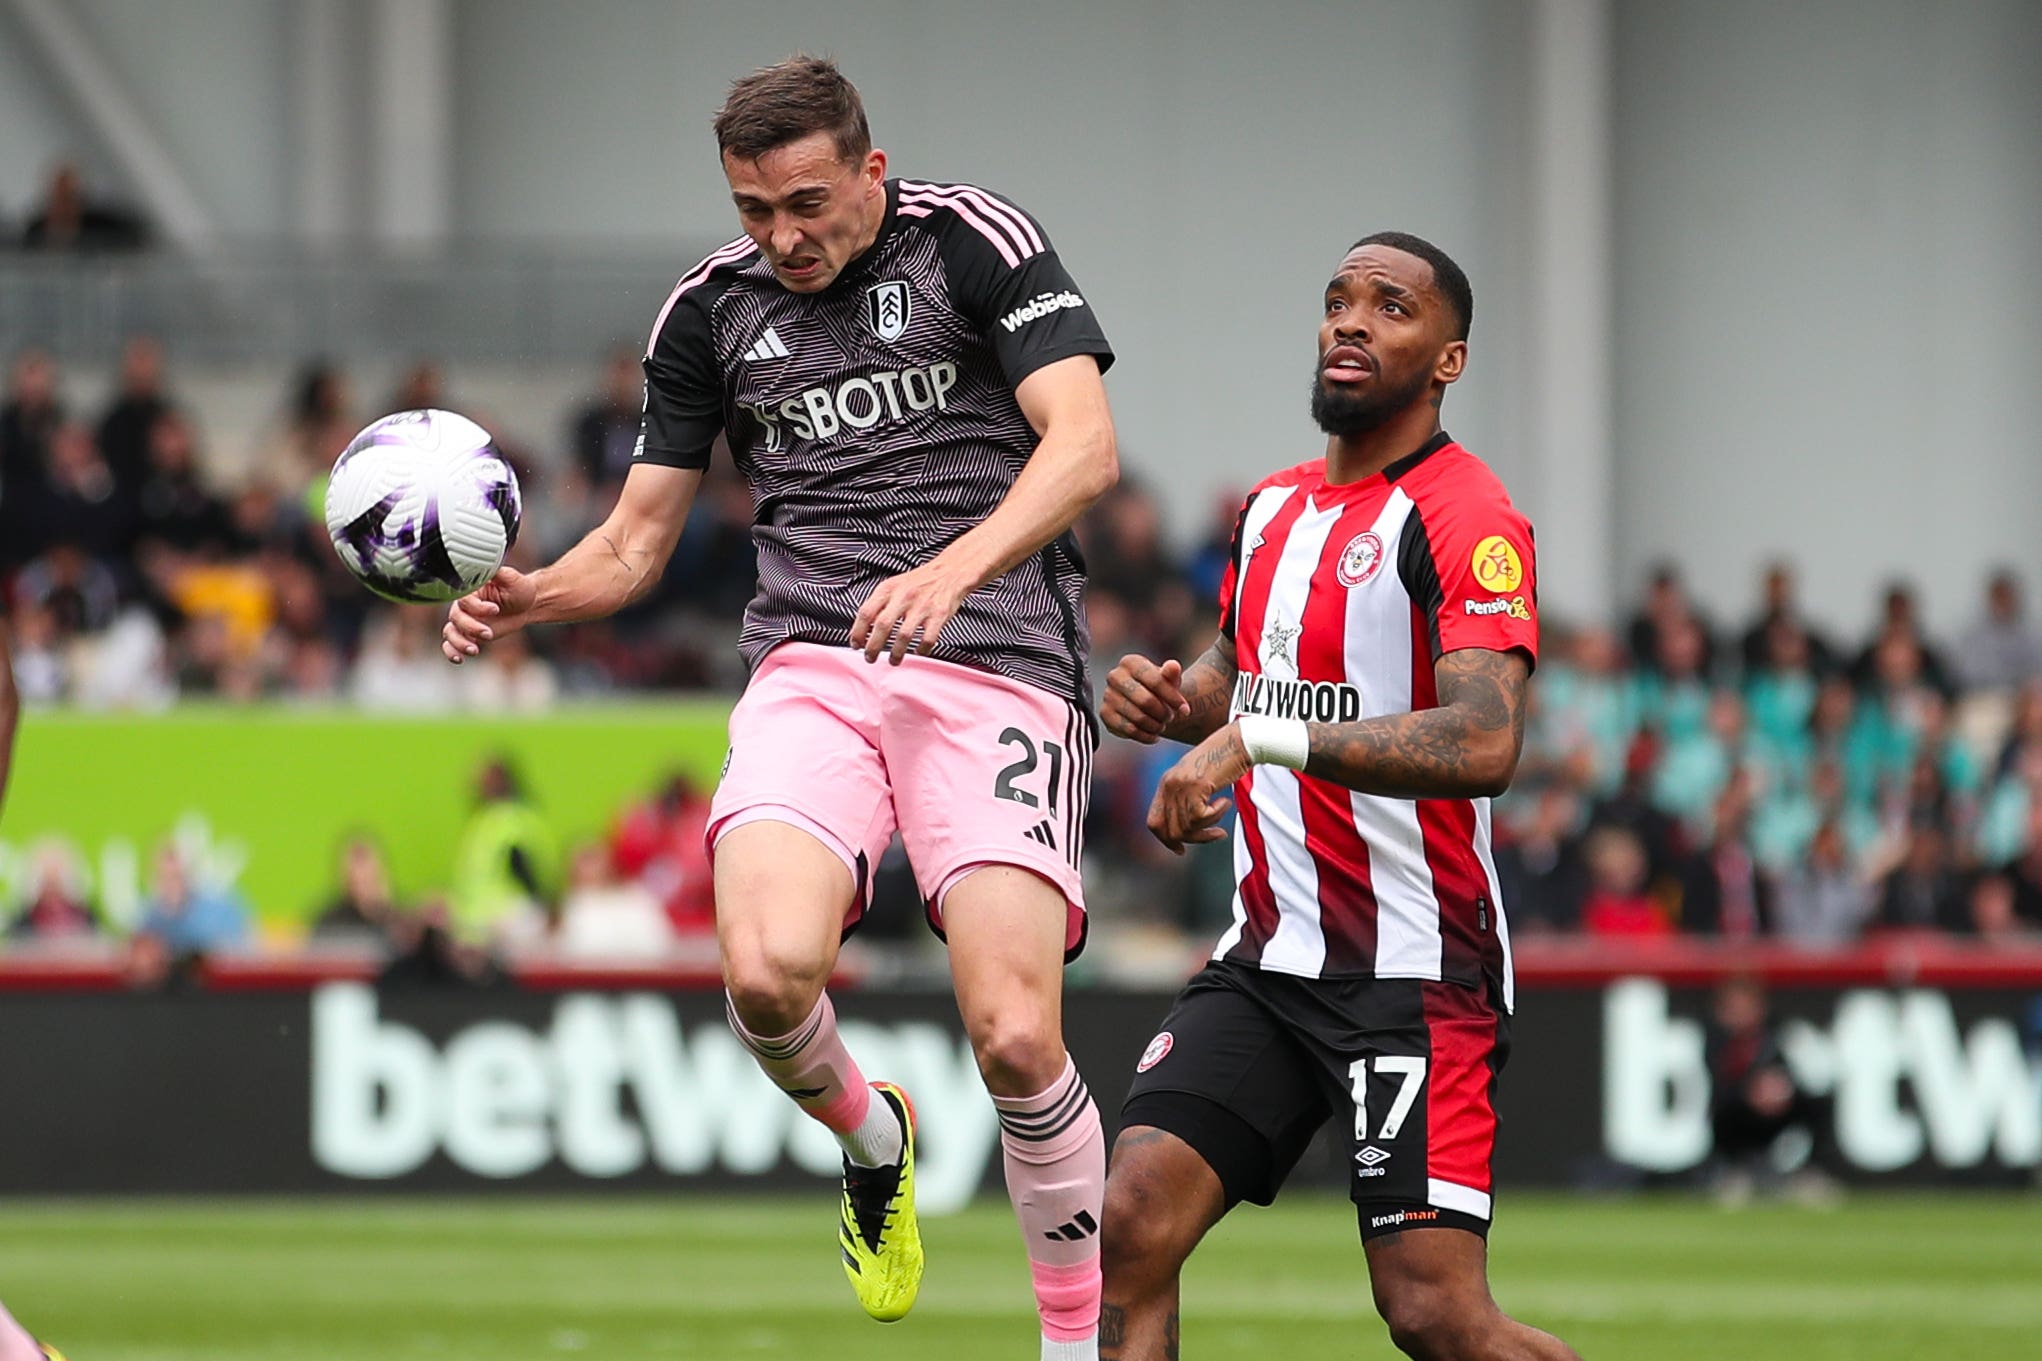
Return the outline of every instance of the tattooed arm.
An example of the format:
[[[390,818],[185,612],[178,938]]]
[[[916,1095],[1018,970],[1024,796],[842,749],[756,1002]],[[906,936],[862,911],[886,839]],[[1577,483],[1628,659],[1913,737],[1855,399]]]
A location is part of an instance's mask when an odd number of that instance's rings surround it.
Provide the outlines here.
[[[1360,792],[1402,798],[1473,798],[1498,795],[1510,784],[1522,745],[1530,664],[1522,653],[1464,649],[1442,655],[1435,667],[1438,707],[1344,723],[1309,723],[1306,773]],[[1217,824],[1231,805],[1217,794],[1253,768],[1238,725],[1230,723],[1207,738],[1163,777],[1148,817],[1150,829],[1167,847],[1181,854],[1185,845],[1221,839],[1226,833]]]
[[[1174,660],[1158,664],[1138,655],[1126,655],[1108,676],[1105,694],[1101,698],[1101,717],[1108,731],[1118,736],[1149,745],[1161,738],[1190,743],[1202,741],[1224,726],[1237,671],[1233,641],[1223,634],[1187,670]]]
[[[1407,798],[1480,798],[1503,793],[1514,774],[1523,742],[1529,663],[1522,653],[1467,649],[1444,654],[1434,666],[1439,705],[1435,708],[1341,724],[1310,723],[1310,755],[1305,772],[1361,792]]]

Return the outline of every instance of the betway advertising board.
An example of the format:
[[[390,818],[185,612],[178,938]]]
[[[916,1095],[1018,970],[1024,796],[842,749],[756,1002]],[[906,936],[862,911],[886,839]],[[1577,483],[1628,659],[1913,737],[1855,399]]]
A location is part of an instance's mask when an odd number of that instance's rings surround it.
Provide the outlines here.
[[[388,993],[341,982],[300,994],[0,995],[0,1194],[350,1190],[766,1189],[831,1183],[839,1165],[834,1142],[765,1081],[728,1031],[715,993]],[[2035,1042],[2038,995],[2020,990],[1849,989],[1781,993],[1786,1049],[1803,1083],[1834,1098],[1837,1146],[1852,1177],[1866,1181],[2016,1181],[2042,1165],[2042,1072]],[[1503,1077],[1499,1188],[1566,1184],[1591,1160],[1614,1160],[1653,1174],[1681,1174],[1709,1156],[1709,1077],[1701,1056],[1706,992],[1632,978],[1598,988],[1522,994],[1513,1057]],[[922,1116],[920,1195],[935,1212],[999,1185],[998,1127],[950,1002],[943,995],[848,993],[839,1002],[847,1039],[869,1071],[903,1082]],[[1069,1039],[1110,1126],[1139,1056],[1167,1008],[1167,995],[1082,992],[1068,1000]],[[1308,1157],[1296,1180],[1338,1187],[1343,1169],[1334,1155]]]

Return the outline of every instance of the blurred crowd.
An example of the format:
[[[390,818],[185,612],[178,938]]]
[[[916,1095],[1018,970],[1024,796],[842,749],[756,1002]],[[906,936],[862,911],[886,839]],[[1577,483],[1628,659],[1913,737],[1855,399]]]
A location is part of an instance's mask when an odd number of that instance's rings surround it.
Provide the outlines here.
[[[1770,936],[1813,947],[1843,944],[1878,930],[1930,930],[1996,937],[2042,929],[2042,641],[2025,616],[2020,581],[2002,570],[1988,581],[1979,614],[1946,651],[1931,636],[1912,589],[1899,582],[1886,586],[1873,635],[1849,643],[1827,636],[1801,612],[1790,566],[1767,570],[1757,611],[1739,630],[1718,629],[1695,605],[1672,568],[1658,570],[1623,633],[1548,627],[1523,765],[1498,814],[1499,868],[1517,929],[1648,935],[1684,932],[1740,938]]]
[[[1520,776],[1496,810],[1497,863],[1515,931],[1773,937],[1813,945],[1841,944],[1882,928],[1998,935],[2042,929],[2042,647],[2013,573],[1993,575],[1974,621],[1937,639],[1905,582],[1889,586],[1871,638],[1829,636],[1801,611],[1789,565],[1767,572],[1751,616],[1734,626],[1707,619],[1671,568],[1655,573],[1622,630],[1572,627],[1548,617]],[[321,509],[326,472],[354,433],[380,414],[430,405],[469,411],[436,362],[418,362],[378,401],[361,401],[343,368],[314,361],[294,377],[248,476],[227,486],[158,343],[140,335],[126,345],[113,395],[97,411],[76,410],[58,364],[39,352],[13,356],[0,409],[0,589],[13,631],[17,683],[26,705],[145,709],[196,699],[358,706],[375,711],[531,713],[572,697],[642,690],[736,689],[743,681],[733,636],[755,581],[748,492],[720,455],[659,589],[616,619],[513,636],[459,669],[438,655],[439,607],[388,605],[349,578],[330,547]],[[1170,542],[1156,497],[1130,477],[1079,525],[1089,568],[1095,687],[1125,651],[1193,660],[1209,645],[1238,498],[1224,493],[1188,551]],[[1231,852],[1223,842],[1178,860],[1153,843],[1143,823],[1151,793],[1179,749],[1107,742],[1097,760],[1086,872],[1095,910],[1122,940],[1208,935],[1229,920]],[[512,561],[527,568],[553,559],[603,518],[629,469],[641,408],[637,354],[612,353],[549,443],[499,439],[524,484],[526,519]]]
[[[363,424],[396,410],[460,406],[435,362],[416,363],[380,403],[357,403],[343,369],[315,361],[295,376],[249,478],[222,486],[198,416],[177,396],[156,341],[137,336],[124,349],[116,392],[99,412],[73,411],[57,364],[36,351],[14,357],[0,409],[0,562],[24,703],[148,709],[186,698],[331,703],[411,712],[544,709],[560,696],[640,687],[698,688],[739,683],[730,635],[754,584],[747,494],[726,463],[707,484],[659,590],[614,620],[503,641],[480,663],[455,670],[439,657],[440,606],[399,607],[376,599],[342,569],[323,523],[323,486],[334,460]],[[512,563],[528,567],[553,558],[596,524],[614,501],[637,434],[640,400],[636,354],[612,355],[599,390],[567,418],[560,447],[537,451],[499,440],[523,483],[526,517]]]
[[[1816,948],[1844,945],[1874,932],[1924,930],[1990,938],[2042,932],[2042,636],[2027,617],[2019,577],[2000,570],[1986,583],[1977,617],[1945,646],[1931,635],[1913,590],[1902,581],[1886,586],[1871,637],[1846,640],[1828,635],[1801,610],[1790,564],[1768,567],[1751,617],[1732,627],[1708,619],[1671,566],[1656,569],[1623,629],[1577,628],[1546,618],[1523,759],[1511,791],[1495,804],[1496,867],[1514,932],[1773,939]],[[1222,496],[1204,538],[1185,556],[1166,547],[1156,506],[1139,486],[1123,486],[1087,522],[1096,680],[1126,651],[1194,660],[1215,636],[1212,609],[1238,502]],[[1146,837],[1143,818],[1157,782],[1182,749],[1108,743],[1097,761],[1088,878],[1119,921],[1147,919],[1206,933],[1230,920],[1231,851],[1221,842],[1176,860]]]

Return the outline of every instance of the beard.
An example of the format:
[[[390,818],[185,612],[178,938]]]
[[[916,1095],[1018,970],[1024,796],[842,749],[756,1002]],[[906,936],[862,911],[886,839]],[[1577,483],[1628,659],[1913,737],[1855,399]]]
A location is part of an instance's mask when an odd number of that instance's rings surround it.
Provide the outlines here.
[[[1368,392],[1357,394],[1327,387],[1319,367],[1315,365],[1312,382],[1311,415],[1323,432],[1337,438],[1353,438],[1371,433],[1418,400],[1430,385],[1430,374],[1421,370],[1397,387],[1386,386],[1387,380],[1380,368],[1375,375],[1375,381]]]

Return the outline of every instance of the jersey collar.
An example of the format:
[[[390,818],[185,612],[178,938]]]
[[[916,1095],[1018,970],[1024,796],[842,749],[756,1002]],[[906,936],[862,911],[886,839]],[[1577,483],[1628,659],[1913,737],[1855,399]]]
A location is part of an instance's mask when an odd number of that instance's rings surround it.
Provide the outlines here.
[[[1453,443],[1452,437],[1442,429],[1419,448],[1387,465],[1375,473],[1352,483],[1335,485],[1326,481],[1326,470],[1323,458],[1318,464],[1311,495],[1316,502],[1343,501],[1393,485],[1433,455]]]
[[[884,182],[885,212],[872,244],[845,266],[828,291],[833,291],[840,285],[869,273],[873,261],[877,258],[897,227],[899,180],[890,178]]]
[[[1394,483],[1432,456],[1453,442],[1451,436],[1442,429],[1418,449],[1386,466],[1380,474],[1387,482]]]

